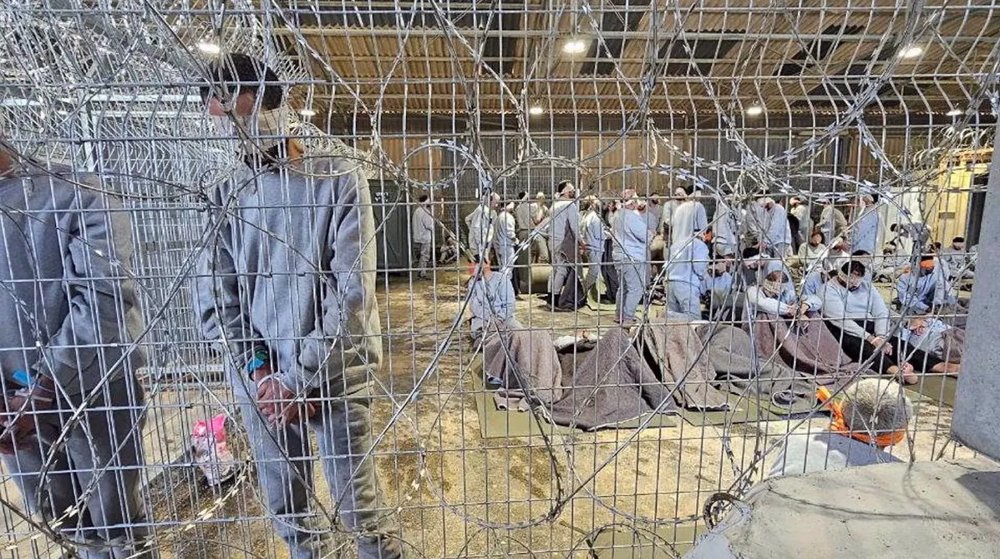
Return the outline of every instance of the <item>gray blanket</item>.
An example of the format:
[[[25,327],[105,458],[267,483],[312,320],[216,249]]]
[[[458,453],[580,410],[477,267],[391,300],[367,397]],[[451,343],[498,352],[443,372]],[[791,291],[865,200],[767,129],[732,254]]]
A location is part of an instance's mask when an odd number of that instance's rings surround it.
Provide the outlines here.
[[[717,379],[726,389],[737,394],[747,393],[771,399],[775,404],[786,405],[792,404],[801,399],[815,400],[815,389],[812,382],[803,375],[798,374],[779,359],[760,358],[755,366],[753,360],[754,352],[749,335],[743,330],[730,325],[718,324],[704,324],[697,327],[699,334],[707,348],[709,359],[716,371]]]
[[[676,407],[669,395],[669,389],[658,379],[632,344],[628,333],[619,327],[606,333],[596,344],[576,344],[563,356],[565,381],[563,397],[551,406],[550,417],[553,423],[589,430],[607,428],[654,413],[676,413]]]
[[[707,351],[702,351],[703,343],[695,328],[686,322],[667,321],[655,324],[650,323],[643,327],[643,338],[652,356],[659,365],[663,380],[668,386],[675,387],[674,398],[682,407],[708,410],[728,409],[727,396],[713,386],[716,379],[716,372],[711,362]]]
[[[773,355],[795,370],[812,376],[817,384],[827,386],[841,384],[854,378],[860,370],[860,365],[853,362],[844,352],[840,344],[818,315],[812,315],[808,321],[796,321],[764,313],[758,313],[753,325],[755,336],[755,344],[758,351],[758,359],[765,360]],[[866,374],[874,375],[874,372],[866,371]]]
[[[488,332],[483,347],[484,371],[488,377],[493,377],[501,380],[501,388],[495,392],[494,398],[498,408],[527,411],[531,405],[538,403],[551,403],[562,396],[560,363],[548,331],[524,329],[517,321],[512,320],[498,332]]]

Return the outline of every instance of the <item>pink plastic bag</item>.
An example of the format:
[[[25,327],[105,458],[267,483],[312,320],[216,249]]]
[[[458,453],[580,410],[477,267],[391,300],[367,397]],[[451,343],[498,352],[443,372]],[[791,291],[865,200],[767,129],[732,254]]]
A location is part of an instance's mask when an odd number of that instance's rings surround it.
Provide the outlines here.
[[[221,484],[234,476],[237,470],[236,461],[227,445],[225,427],[226,418],[225,414],[220,414],[209,420],[201,420],[197,421],[192,431],[191,438],[194,451],[194,461],[202,471],[209,485],[215,486]]]

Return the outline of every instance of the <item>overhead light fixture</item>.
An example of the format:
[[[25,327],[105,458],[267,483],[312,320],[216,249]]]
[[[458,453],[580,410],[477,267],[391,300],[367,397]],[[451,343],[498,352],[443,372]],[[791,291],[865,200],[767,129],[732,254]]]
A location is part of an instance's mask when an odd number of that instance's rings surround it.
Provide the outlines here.
[[[760,116],[763,112],[763,108],[759,105],[753,105],[749,107],[745,111],[748,116]]]
[[[587,42],[581,39],[572,39],[564,43],[562,49],[564,53],[571,54],[580,54],[584,53],[587,49]]]
[[[197,48],[202,52],[206,54],[213,55],[218,55],[221,51],[220,46],[212,42],[202,41],[197,44]]]
[[[954,117],[958,116],[962,116],[965,112],[961,109],[955,108],[950,110],[945,114],[948,116]]]
[[[316,111],[307,108],[299,111],[300,115],[309,118],[307,117],[312,117],[316,115]]]
[[[540,106],[539,105],[535,105],[535,106],[530,107],[529,112],[530,115],[537,116],[541,115],[544,113],[544,109]]]
[[[921,46],[910,46],[900,51],[899,56],[905,59],[916,58],[923,54],[924,50]]]

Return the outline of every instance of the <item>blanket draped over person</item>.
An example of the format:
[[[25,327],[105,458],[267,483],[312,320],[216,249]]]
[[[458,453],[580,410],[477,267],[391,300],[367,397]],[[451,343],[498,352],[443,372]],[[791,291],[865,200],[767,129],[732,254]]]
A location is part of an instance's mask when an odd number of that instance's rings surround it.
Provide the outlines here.
[[[659,380],[633,345],[627,330],[616,328],[606,333],[596,344],[585,342],[570,346],[568,353],[563,354],[564,388],[562,398],[555,402],[549,411],[551,421],[556,424],[590,430],[608,428],[655,413],[676,413],[676,407],[670,398],[670,389]]]
[[[802,399],[813,399],[815,394],[814,382],[797,373],[780,361],[759,355],[756,364],[754,360],[754,350],[750,337],[745,330],[729,325],[705,323],[697,326],[697,331],[704,344],[710,362],[715,369],[717,378],[722,387],[737,395],[746,393],[763,397],[769,397],[772,403],[782,405],[791,405]]]
[[[759,313],[753,323],[755,345],[760,360],[766,360],[777,351],[777,357],[799,372],[815,375],[814,380],[819,385],[835,385],[852,379],[860,371],[860,365],[854,362],[844,353],[840,344],[821,320],[817,318],[796,321],[780,316]]]
[[[493,394],[498,409],[514,409],[525,412],[535,403],[547,404],[559,399],[562,394],[559,359],[549,333],[542,330],[533,330],[522,327],[515,319],[511,319],[494,330],[485,332],[483,347],[484,369],[486,376],[500,379],[501,387]]]
[[[694,327],[682,322],[669,321],[653,324],[647,324],[643,329],[643,337],[656,362],[660,365],[663,381],[669,386],[677,386],[673,395],[678,404],[686,408],[709,410],[729,409],[728,397],[712,385],[716,380],[716,372],[705,352],[701,351],[703,344]]]

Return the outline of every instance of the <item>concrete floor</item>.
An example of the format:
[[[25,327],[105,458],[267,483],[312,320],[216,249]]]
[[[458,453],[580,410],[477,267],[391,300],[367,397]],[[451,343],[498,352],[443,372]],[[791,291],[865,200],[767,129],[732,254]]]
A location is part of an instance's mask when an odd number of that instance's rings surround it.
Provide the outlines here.
[[[471,379],[463,373],[472,349],[460,329],[420,386],[419,395],[379,442],[376,461],[387,506],[399,507],[398,520],[412,557],[587,556],[590,536],[608,525],[633,526],[668,534],[674,520],[700,514],[705,499],[734,480],[733,462],[740,468],[751,462],[754,452],[801,421],[778,421],[722,427],[695,427],[680,421],[676,427],[609,431],[553,437],[548,444],[541,438],[482,439]],[[274,538],[262,514],[254,481],[249,474],[219,491],[206,488],[188,465],[174,465],[147,489],[164,557],[288,557],[283,545]],[[386,337],[386,360],[379,380],[392,398],[380,395],[373,406],[373,425],[377,434],[387,426],[392,414],[431,365],[461,306],[465,272],[438,272],[435,281],[410,282],[403,278],[380,279],[378,298]],[[584,309],[576,313],[552,313],[543,309],[541,300],[527,297],[518,303],[517,315],[524,325],[552,330],[555,336],[611,325],[613,312]],[[918,402],[913,452],[917,460],[927,461],[940,455],[949,435],[950,410],[924,401]],[[148,440],[186,440],[193,417],[171,423],[163,421]],[[331,501],[322,481],[317,480],[317,500],[328,508]],[[944,454],[949,457],[972,454],[952,444]],[[169,408],[165,391],[153,405]],[[212,395],[229,402],[225,390],[214,390]],[[212,415],[212,410],[186,410],[188,414]],[[1,557],[33,557],[42,555],[21,553]],[[820,428],[827,420],[815,419],[810,425]],[[160,454],[158,465],[173,461]],[[727,434],[731,458],[723,446]]]

